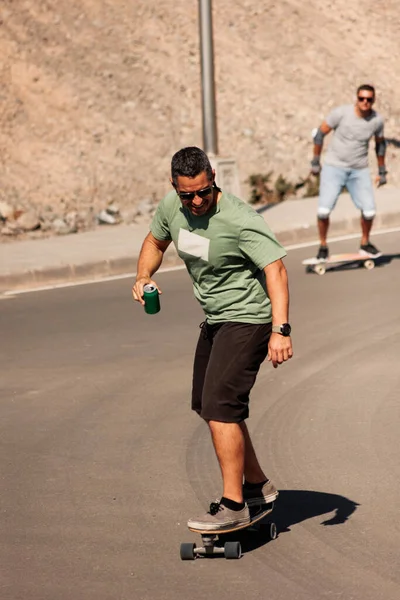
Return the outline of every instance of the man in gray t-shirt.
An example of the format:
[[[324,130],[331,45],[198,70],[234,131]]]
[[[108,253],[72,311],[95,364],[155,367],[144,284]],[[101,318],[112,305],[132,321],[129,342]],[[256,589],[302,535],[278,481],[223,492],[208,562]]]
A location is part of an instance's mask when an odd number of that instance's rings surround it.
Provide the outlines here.
[[[318,129],[314,137],[314,156],[311,162],[311,174],[318,175],[321,171],[318,211],[318,222],[320,245],[317,258],[323,261],[328,258],[327,235],[329,227],[329,217],[343,188],[347,188],[355,205],[361,212],[361,222],[362,234],[360,253],[377,257],[381,252],[368,240],[376,210],[372,184],[368,166],[368,152],[370,140],[374,135],[375,139],[379,173],[376,179],[377,186],[386,184],[385,152],[386,148],[383,119],[372,107],[375,100],[375,89],[369,85],[361,85],[357,91],[357,101],[355,105],[343,105],[333,110]],[[320,159],[324,136],[332,130],[334,131],[333,138],[328,148],[322,170],[320,164]]]

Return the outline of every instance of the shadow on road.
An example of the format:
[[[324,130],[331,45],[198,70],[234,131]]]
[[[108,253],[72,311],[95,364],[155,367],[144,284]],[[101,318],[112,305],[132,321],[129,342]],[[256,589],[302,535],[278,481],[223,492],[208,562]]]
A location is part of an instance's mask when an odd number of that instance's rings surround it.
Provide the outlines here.
[[[291,490],[284,490],[280,492],[277,503],[273,512],[274,519],[280,532],[290,531],[290,527],[305,520],[321,515],[334,512],[334,514],[320,523],[325,526],[341,524],[345,523],[354,512],[359,504],[342,496],[328,493],[311,491]]]
[[[359,504],[340,495],[313,491],[291,490],[282,490],[274,509],[270,516],[277,526],[278,535],[289,532],[291,527],[306,520],[320,516],[328,516],[319,523],[324,526],[331,526],[345,523],[354,512]],[[269,533],[269,527],[262,525],[258,531],[247,530],[223,536],[223,541],[234,540],[240,541],[243,553],[249,552],[267,544],[270,540]]]
[[[396,254],[383,254],[382,256],[375,260],[376,267],[377,266],[382,266],[391,262],[395,259],[400,259],[400,253]]]

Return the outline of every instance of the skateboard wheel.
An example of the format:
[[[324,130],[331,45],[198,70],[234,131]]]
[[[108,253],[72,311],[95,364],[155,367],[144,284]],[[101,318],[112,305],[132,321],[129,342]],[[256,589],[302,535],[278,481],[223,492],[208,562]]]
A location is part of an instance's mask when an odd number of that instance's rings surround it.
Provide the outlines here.
[[[273,522],[271,522],[269,528],[269,535],[271,540],[275,540],[277,536],[277,528],[275,523]]]
[[[374,268],[375,266],[375,261],[370,259],[363,262],[364,266],[367,270],[370,270]]]
[[[195,552],[194,552],[196,545],[193,543],[182,543],[180,547],[180,556],[182,560],[194,560],[195,558]]]
[[[314,267],[315,272],[319,275],[324,275],[326,271],[325,265],[319,264]]]
[[[224,546],[224,555],[226,559],[239,559],[241,556],[241,547],[240,542],[226,542]]]

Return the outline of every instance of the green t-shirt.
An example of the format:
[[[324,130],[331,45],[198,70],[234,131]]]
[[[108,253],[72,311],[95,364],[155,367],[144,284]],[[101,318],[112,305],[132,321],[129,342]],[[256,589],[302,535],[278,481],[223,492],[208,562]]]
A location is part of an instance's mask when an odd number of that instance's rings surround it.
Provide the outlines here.
[[[175,191],[171,191],[159,204],[150,227],[151,232],[157,240],[172,240],[190,275],[193,282],[195,296],[200,303],[210,324],[228,321],[251,323],[271,323],[271,304],[267,294],[264,267],[286,255],[285,251],[276,239],[262,217],[250,206],[231,194],[223,192],[219,202],[210,212],[202,216],[195,216],[183,206]]]

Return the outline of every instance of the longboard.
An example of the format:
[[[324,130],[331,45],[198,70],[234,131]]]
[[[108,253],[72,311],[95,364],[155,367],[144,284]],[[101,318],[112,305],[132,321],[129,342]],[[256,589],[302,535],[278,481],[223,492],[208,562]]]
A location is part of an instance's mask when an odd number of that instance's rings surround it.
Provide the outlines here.
[[[368,270],[374,269],[377,260],[383,255],[379,254],[375,256],[358,253],[346,253],[344,254],[340,254],[332,255],[325,260],[318,259],[314,257],[302,261],[302,264],[306,266],[306,272],[314,272],[322,276],[327,271],[344,264],[351,264],[363,266]]]
[[[222,546],[217,546],[216,543],[220,537],[226,534],[233,533],[244,530],[251,527],[259,526],[266,516],[272,512],[275,503],[272,503],[249,508],[251,519],[249,523],[232,528],[211,531],[209,530],[200,530],[188,527],[190,531],[201,534],[203,546],[198,546],[194,543],[182,543],[180,549],[180,555],[182,560],[193,560],[199,556],[213,556],[217,554],[222,554],[228,559],[237,559],[241,557],[241,546],[239,541],[231,541],[227,542]],[[266,523],[271,541],[277,537],[277,529],[274,522]]]

